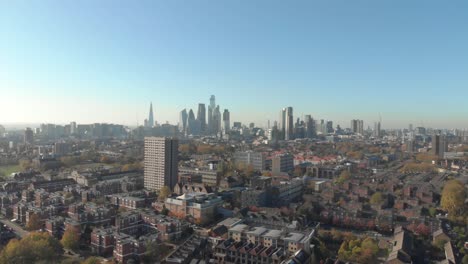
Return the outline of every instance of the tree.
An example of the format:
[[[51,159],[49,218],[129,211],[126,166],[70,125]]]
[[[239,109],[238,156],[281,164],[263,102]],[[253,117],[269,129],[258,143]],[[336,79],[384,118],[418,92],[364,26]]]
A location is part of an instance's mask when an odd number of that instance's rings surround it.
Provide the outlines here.
[[[164,201],[166,198],[170,196],[172,192],[171,191],[169,187],[167,186],[163,186],[160,191],[158,197],[160,201]]]
[[[468,264],[468,254],[465,254],[465,255],[462,260],[462,264]]]
[[[371,238],[365,238],[347,237],[343,242],[338,252],[339,259],[347,261],[362,263],[371,263],[375,262],[375,260],[380,250],[379,249],[377,241]]]
[[[377,192],[373,194],[370,199],[370,203],[374,205],[378,205],[382,203],[384,201],[383,194],[381,192]]]
[[[450,216],[458,216],[462,213],[466,212],[466,207],[465,200],[467,195],[466,190],[462,182],[455,180],[449,180],[445,185],[442,192],[441,203],[442,208],[448,212]]]
[[[444,247],[447,242],[447,240],[443,239],[437,239],[433,242],[433,246],[437,248],[438,250],[443,251],[444,249]]]
[[[80,263],[83,264],[100,264],[101,262],[101,260],[99,258],[95,257],[88,257],[87,259]]]
[[[251,177],[255,174],[255,172],[254,168],[252,164],[249,164],[246,168],[245,170],[246,176],[250,178]]]
[[[100,159],[100,163],[103,163],[108,164],[112,163],[111,157],[110,159],[108,156],[102,156]]]
[[[171,248],[163,244],[159,244],[156,242],[149,242],[146,246],[146,251],[141,260],[143,264],[144,263],[154,263],[156,259],[157,260],[162,259],[170,252]]]
[[[416,155],[416,159],[417,161],[426,162],[431,162],[435,160],[438,160],[438,158],[437,156],[426,153],[420,153]]]
[[[32,214],[31,214],[28,221],[26,225],[26,229],[30,231],[34,231],[38,230],[43,227],[42,220],[39,215],[38,215],[34,213]]]
[[[25,171],[30,169],[32,168],[32,164],[30,160],[25,159],[21,159],[19,162],[19,167],[20,165],[21,170]]]
[[[74,250],[78,249],[79,246],[80,236],[76,231],[70,228],[67,228],[64,233],[60,242],[64,248],[71,249],[69,250]]]
[[[60,158],[60,161],[67,167],[71,167],[76,165],[80,163],[79,157],[69,156],[64,157]]]
[[[332,239],[336,241],[342,241],[343,237],[343,235],[341,231],[334,229],[332,229],[331,232]]]
[[[347,180],[349,180],[351,176],[351,173],[347,170],[343,170],[345,171],[342,171],[337,181],[340,185],[341,184]]]
[[[437,212],[437,209],[433,207],[430,207],[428,210],[429,214],[431,217],[435,217]]]
[[[0,264],[19,263],[58,263],[59,259],[63,252],[63,250],[58,240],[46,233],[32,232],[21,240],[12,239],[2,251],[0,254]]]

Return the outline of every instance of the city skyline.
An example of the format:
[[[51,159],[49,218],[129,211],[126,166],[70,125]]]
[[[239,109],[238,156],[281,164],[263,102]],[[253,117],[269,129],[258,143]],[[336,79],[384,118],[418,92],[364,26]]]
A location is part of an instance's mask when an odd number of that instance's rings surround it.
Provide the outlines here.
[[[396,1],[388,2],[362,1],[358,3],[318,3],[298,2],[293,5],[274,1],[259,1],[262,12],[246,3],[218,3],[209,1],[181,5],[169,2],[142,2],[137,5],[123,3],[118,8],[111,2],[84,1],[79,4],[54,1],[6,2],[0,4],[0,91],[3,99],[0,108],[0,123],[66,123],[73,121],[80,123],[108,122],[135,126],[148,117],[148,103],[153,102],[155,122],[177,124],[180,111],[185,108],[196,110],[199,102],[208,106],[210,94],[215,94],[223,109],[229,109],[231,121],[252,122],[261,126],[278,121],[278,110],[291,105],[297,118],[310,114],[315,119],[334,120],[334,125],[349,126],[349,119],[363,119],[366,127],[373,127],[382,115],[382,129],[406,127],[410,124],[440,128],[468,128],[468,109],[462,107],[468,94],[468,63],[468,37],[463,34],[468,4],[464,2],[453,2],[449,6],[430,1]]]

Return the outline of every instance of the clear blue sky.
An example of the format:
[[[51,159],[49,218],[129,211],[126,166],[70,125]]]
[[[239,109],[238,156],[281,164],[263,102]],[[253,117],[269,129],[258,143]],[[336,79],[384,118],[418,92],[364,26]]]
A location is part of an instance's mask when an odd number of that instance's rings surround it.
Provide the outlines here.
[[[310,114],[319,119],[330,119],[345,126],[354,118],[364,119],[368,124],[382,115],[383,127],[406,126],[410,123],[436,127],[468,127],[468,1],[349,0],[297,1],[220,1],[216,0],[168,1],[71,0],[41,1],[0,0],[0,122],[112,122],[135,125],[138,118],[140,125],[148,115],[149,102],[153,101],[156,121],[177,123],[179,111],[184,108],[196,108],[199,102],[209,103],[209,96],[214,93],[222,109],[229,108],[233,120],[250,121],[266,124],[266,119],[277,120],[281,107],[294,106],[295,115]]]

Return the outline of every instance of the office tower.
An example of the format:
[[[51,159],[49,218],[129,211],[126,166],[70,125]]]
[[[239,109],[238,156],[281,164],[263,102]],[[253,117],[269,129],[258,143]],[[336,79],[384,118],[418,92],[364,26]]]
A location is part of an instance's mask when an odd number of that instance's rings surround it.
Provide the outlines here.
[[[207,132],[206,115],[206,111],[205,104],[201,103],[198,105],[197,120],[199,121],[200,125],[200,133],[205,133]]]
[[[363,120],[358,120],[354,119],[352,120],[351,121],[351,130],[353,133],[363,135],[364,133],[364,125]]]
[[[192,109],[191,108],[188,115],[187,126],[188,124],[187,130],[187,134],[198,135],[199,135],[200,128],[200,124],[199,120],[196,120],[195,117],[194,113]]]
[[[212,129],[211,133],[215,135],[219,135],[218,134],[221,130],[221,120],[222,118],[220,110],[219,105],[214,108],[212,120]]]
[[[326,130],[327,134],[333,133],[334,132],[333,125],[333,121],[327,121],[326,124]]]
[[[209,133],[215,133],[214,130],[215,130],[214,128],[215,126],[213,122],[215,109],[216,106],[215,97],[214,95],[211,95],[210,99],[210,103],[208,107],[208,129]]]
[[[350,126],[351,130],[353,133],[357,133],[358,127],[358,121],[360,120],[357,120],[353,119],[352,121],[351,119],[351,124]]]
[[[281,138],[279,139],[283,139],[285,138],[286,124],[286,108],[283,108],[280,114],[280,129],[279,129],[281,134]]]
[[[159,191],[164,186],[168,186],[172,191],[178,180],[178,140],[173,138],[159,137],[145,137],[144,154],[144,186],[146,189]]]
[[[422,127],[417,127],[416,130],[416,134],[421,135],[426,135],[426,128]]]
[[[251,129],[255,128],[255,122],[254,124],[253,122],[249,124],[249,129]]]
[[[187,132],[187,128],[188,116],[187,111],[188,110],[184,109],[180,112],[179,121],[179,131],[184,134]]]
[[[70,134],[74,135],[75,134],[77,133],[77,123],[75,122],[71,122],[70,125]]]
[[[409,124],[409,130],[410,132],[413,131],[413,124]]]
[[[326,134],[326,125],[325,120],[321,119],[320,122],[317,120],[317,124],[318,132],[323,135]]]
[[[6,131],[6,130],[1,124],[0,126],[0,137],[3,137]]]
[[[316,136],[316,129],[315,122],[311,116],[312,115],[306,115],[305,117],[305,121],[306,137],[308,138],[312,138]]]
[[[242,123],[240,122],[234,122],[233,125],[234,128],[237,129],[241,129],[242,127]]]
[[[439,158],[444,158],[444,152],[447,152],[448,150],[448,146],[446,138],[444,135],[436,134],[432,136],[432,153]]]
[[[29,144],[33,144],[34,142],[34,137],[33,130],[29,127],[25,129],[24,136],[24,143]]]
[[[363,120],[359,120],[358,125],[358,133],[362,135],[364,135],[364,125]]]
[[[224,134],[229,133],[230,129],[230,111],[229,113],[228,109],[225,109],[223,113],[223,118]]]
[[[306,137],[306,131],[305,126],[303,121],[299,121],[299,119],[295,126],[294,131],[294,137],[297,139],[301,139]]]
[[[293,136],[294,130],[293,109],[292,107],[288,107],[285,109],[283,109],[285,117],[285,123],[284,130],[285,140],[290,140],[294,139],[294,134]]]
[[[375,138],[380,138],[381,136],[381,123],[379,122],[375,122],[374,125],[374,129],[373,133]]]
[[[153,127],[154,127],[154,119],[153,112],[152,101],[150,104],[149,117],[147,121],[146,122],[145,126],[150,128]]]

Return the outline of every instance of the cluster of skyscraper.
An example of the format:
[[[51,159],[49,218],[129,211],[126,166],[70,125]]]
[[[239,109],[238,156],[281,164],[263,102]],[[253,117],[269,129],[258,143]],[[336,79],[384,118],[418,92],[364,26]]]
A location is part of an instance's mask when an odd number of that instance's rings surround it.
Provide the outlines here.
[[[215,96],[211,95],[210,99],[210,103],[208,107],[208,114],[207,116],[205,104],[201,103],[198,106],[198,110],[196,119],[192,109],[191,108],[187,114],[187,109],[183,109],[180,113],[179,120],[179,130],[182,134],[187,135],[213,135],[220,136],[229,132],[230,128],[230,113],[226,108],[221,116],[220,105],[216,105]]]
[[[288,140],[292,140],[296,138],[312,138],[316,137],[318,133],[326,135],[334,132],[333,125],[333,121],[327,121],[323,120],[317,121],[313,119],[311,115],[305,115],[303,120],[297,118],[295,123],[294,120],[293,107],[286,107],[281,110],[280,115],[280,120],[279,124],[275,121],[273,128],[269,130],[269,139]]]

